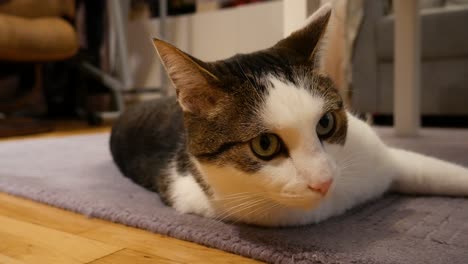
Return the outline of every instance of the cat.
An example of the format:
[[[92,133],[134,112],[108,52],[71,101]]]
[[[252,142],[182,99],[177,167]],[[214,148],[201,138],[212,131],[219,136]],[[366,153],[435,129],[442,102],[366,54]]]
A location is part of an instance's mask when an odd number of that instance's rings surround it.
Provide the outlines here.
[[[390,190],[404,193],[459,196],[468,196],[468,169],[438,159],[384,145],[370,126],[347,111],[337,90],[330,79],[319,71],[318,62],[320,45],[331,14],[331,6],[325,5],[311,16],[304,27],[267,49],[248,54],[240,54],[227,59],[208,63],[191,56],[164,41],[155,39],[154,45],[178,95],[143,103],[123,113],[113,126],[110,143],[111,151],[115,162],[125,176],[148,189],[158,192],[163,202],[181,213],[190,213],[221,220],[265,226],[291,226],[315,223],[344,212],[352,207],[379,196]]]

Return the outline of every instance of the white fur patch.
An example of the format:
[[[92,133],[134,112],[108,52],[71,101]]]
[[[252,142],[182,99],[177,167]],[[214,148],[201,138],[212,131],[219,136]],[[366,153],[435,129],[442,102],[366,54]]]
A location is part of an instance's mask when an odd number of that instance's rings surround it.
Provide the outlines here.
[[[181,213],[192,213],[206,216],[210,217],[214,216],[214,212],[206,195],[201,188],[192,175],[179,175],[176,170],[174,165],[170,168],[172,182],[169,189],[170,197],[174,207]]]
[[[307,185],[318,184],[331,179],[335,168],[334,164],[324,151],[320,141],[316,133],[316,125],[324,113],[324,100],[319,96],[302,87],[296,87],[292,84],[283,82],[275,78],[269,78],[273,85],[265,101],[265,105],[262,112],[263,119],[267,126],[274,133],[280,136],[289,151],[290,158],[280,166],[272,166],[268,165],[261,169],[266,174],[274,176],[275,180],[287,183],[284,187],[283,191],[296,194],[303,194],[309,192]]]
[[[275,78],[270,78],[270,82],[273,84],[273,88],[269,90],[268,98],[266,98],[264,107],[261,112],[264,122],[270,126],[279,129],[290,127],[301,127],[308,123],[310,123],[315,131],[315,127],[312,124],[317,122],[323,113],[324,102],[322,98],[313,95],[308,91],[302,87],[295,87],[290,84],[281,81]]]

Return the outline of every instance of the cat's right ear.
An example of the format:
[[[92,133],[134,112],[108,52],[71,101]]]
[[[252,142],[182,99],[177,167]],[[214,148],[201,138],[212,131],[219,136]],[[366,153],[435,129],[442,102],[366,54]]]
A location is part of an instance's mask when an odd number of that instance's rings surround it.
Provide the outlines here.
[[[187,54],[168,43],[158,39],[153,39],[154,45],[163,64],[165,69],[169,76],[176,90],[178,101],[184,112],[202,116],[209,116],[219,111],[222,106],[227,100],[227,95],[219,89],[217,87],[220,82],[218,78],[207,69],[207,64]]]
[[[306,59],[311,60],[315,60],[315,56],[320,45],[320,43],[326,31],[331,14],[332,11],[331,4],[328,3],[323,5],[308,18],[306,22],[304,27],[294,32],[284,39],[278,42],[275,46],[289,49],[294,51],[302,56]]]

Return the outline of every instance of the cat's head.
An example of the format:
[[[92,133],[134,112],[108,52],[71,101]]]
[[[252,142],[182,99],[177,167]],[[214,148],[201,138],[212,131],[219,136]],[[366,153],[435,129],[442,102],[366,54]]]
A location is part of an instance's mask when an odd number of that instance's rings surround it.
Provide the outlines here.
[[[227,197],[250,193],[289,207],[310,208],[317,204],[326,194],[338,172],[333,158],[327,153],[326,145],[343,145],[346,139],[347,121],[342,99],[330,79],[318,72],[318,46],[327,26],[331,10],[329,6],[324,6],[310,17],[306,26],[280,41],[271,48],[248,54],[240,54],[227,59],[214,62],[203,62],[160,40],[153,41],[161,59],[176,89],[178,101],[184,112],[184,120],[187,133],[188,148],[203,175],[204,180],[217,197]]]

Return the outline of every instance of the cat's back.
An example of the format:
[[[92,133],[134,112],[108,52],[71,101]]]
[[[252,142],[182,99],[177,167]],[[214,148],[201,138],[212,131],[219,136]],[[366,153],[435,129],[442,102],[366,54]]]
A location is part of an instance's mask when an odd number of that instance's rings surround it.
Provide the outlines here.
[[[157,190],[155,177],[165,170],[170,160],[174,155],[180,142],[184,139],[183,119],[182,112],[174,97],[168,97],[142,103],[135,106],[131,107],[123,113],[113,125],[110,142],[110,147],[113,158],[115,162],[124,175],[141,185],[150,189]]]

